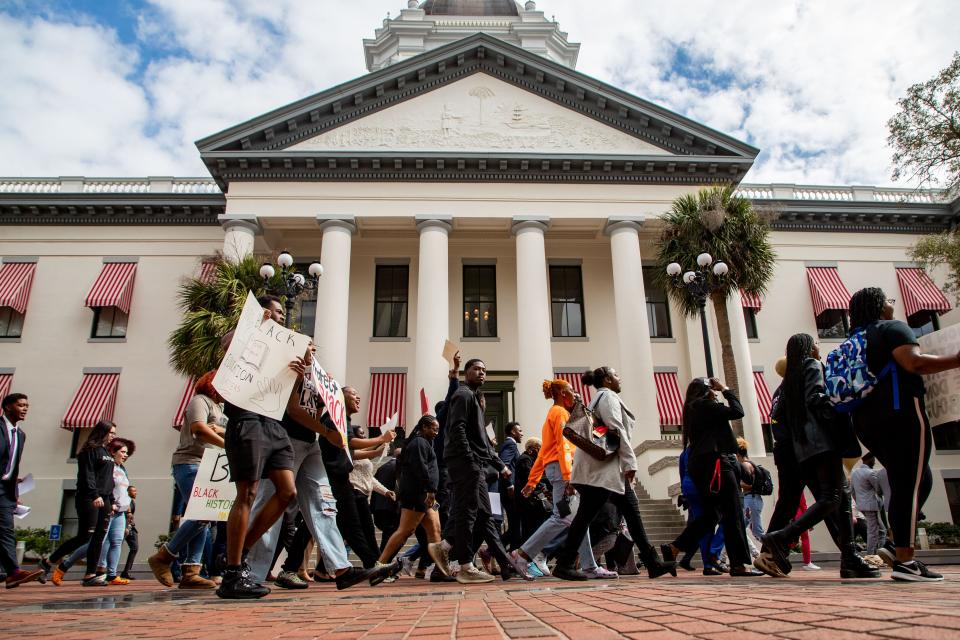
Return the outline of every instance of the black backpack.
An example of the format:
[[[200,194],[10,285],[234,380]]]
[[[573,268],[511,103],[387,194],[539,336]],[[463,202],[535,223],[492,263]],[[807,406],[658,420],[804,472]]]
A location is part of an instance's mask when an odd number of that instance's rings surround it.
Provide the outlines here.
[[[754,479],[751,490],[751,493],[763,496],[772,495],[773,491],[773,482],[771,473],[761,465],[752,462],[754,469]]]

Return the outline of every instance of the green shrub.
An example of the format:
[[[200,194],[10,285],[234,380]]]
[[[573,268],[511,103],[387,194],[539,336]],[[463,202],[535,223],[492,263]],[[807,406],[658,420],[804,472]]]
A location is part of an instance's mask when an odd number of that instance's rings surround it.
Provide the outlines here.
[[[44,557],[48,555],[60,544],[70,538],[64,538],[58,541],[53,541],[49,539],[49,529],[39,528],[17,528],[15,531],[15,539],[18,541],[24,541],[26,552],[31,552],[35,555]]]
[[[950,523],[940,522],[936,523],[920,522],[917,527],[926,529],[928,538],[931,544],[945,545],[955,547],[960,547],[960,526]]]

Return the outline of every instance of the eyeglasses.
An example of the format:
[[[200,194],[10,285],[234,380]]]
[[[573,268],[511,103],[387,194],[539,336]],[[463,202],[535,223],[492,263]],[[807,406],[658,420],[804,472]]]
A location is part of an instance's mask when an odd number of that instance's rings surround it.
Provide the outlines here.
[[[887,300],[886,298],[886,302],[892,306],[894,306],[896,301],[896,299],[892,298],[888,298]]]

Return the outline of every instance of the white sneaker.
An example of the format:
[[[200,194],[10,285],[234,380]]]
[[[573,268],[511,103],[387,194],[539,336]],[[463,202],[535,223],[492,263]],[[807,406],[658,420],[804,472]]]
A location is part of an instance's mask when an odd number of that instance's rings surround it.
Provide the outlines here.
[[[541,553],[535,556],[533,560],[534,563],[545,577],[551,575],[551,571],[547,564],[546,557]]]
[[[473,564],[462,565],[456,577],[457,581],[462,584],[477,584],[493,582],[495,580],[494,576],[479,570]]]
[[[619,575],[615,572],[609,570],[598,565],[596,568],[584,571],[590,580],[598,579],[618,579]]]
[[[811,562],[809,563],[801,565],[803,569],[809,571],[818,571],[822,568],[818,566]]]

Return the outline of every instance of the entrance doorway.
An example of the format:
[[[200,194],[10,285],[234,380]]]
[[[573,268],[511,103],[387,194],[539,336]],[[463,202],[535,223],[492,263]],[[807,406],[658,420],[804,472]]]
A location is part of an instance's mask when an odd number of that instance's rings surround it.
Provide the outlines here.
[[[487,423],[492,425],[493,431],[497,439],[497,449],[499,452],[499,445],[503,443],[505,435],[504,431],[506,423],[513,419],[513,405],[514,383],[510,381],[492,381],[485,383],[482,389],[486,404],[485,418]]]

